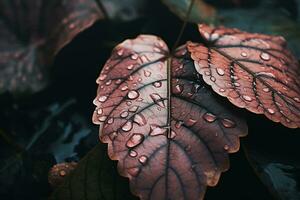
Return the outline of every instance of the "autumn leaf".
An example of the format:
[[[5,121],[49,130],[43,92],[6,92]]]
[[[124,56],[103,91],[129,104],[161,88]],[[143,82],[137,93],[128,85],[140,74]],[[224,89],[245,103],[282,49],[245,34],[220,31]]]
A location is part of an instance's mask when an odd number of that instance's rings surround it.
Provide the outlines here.
[[[187,46],[195,65],[197,72],[201,74],[204,80],[207,84],[211,85],[213,90],[220,95],[228,98],[230,102],[239,107],[244,108],[254,113],[263,114],[272,121],[279,122],[287,127],[294,128],[300,127],[300,81],[299,64],[297,60],[287,48],[284,37],[244,32],[237,29],[233,29],[221,27],[213,28],[201,23],[199,29],[200,33],[206,44],[189,42]]]
[[[101,141],[108,144],[108,152],[111,159],[118,160],[118,168],[121,175],[129,178],[132,192],[142,199],[203,199],[205,191],[207,186],[216,186],[221,173],[229,168],[228,154],[239,150],[239,137],[247,135],[247,127],[242,118],[229,109],[218,99],[213,94],[196,71],[185,46],[178,48],[174,56],[170,57],[168,47],[159,37],[148,35],[140,35],[136,39],[124,41],[113,50],[112,55],[106,63],[97,81],[99,87],[94,103],[97,107],[93,115],[93,122],[100,125],[100,137]]]
[[[16,0],[2,0],[0,3],[0,92],[7,90],[16,93],[28,91],[37,91],[44,87],[47,80],[48,72],[48,68],[53,59],[54,55],[65,45],[73,39],[77,34],[93,24],[97,20],[103,18],[102,12],[99,9],[96,2],[92,0],[75,0],[63,1],[59,0],[45,1],[28,0],[24,1]]]

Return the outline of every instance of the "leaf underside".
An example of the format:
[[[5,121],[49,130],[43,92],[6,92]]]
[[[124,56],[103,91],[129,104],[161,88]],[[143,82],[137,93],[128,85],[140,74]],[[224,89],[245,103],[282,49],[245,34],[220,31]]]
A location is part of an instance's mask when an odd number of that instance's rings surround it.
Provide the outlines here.
[[[75,0],[63,1],[59,0],[45,1],[28,0],[24,1],[14,0],[1,0],[0,3],[0,92],[7,90],[12,92],[37,91],[44,87],[47,81],[48,68],[55,54],[64,46],[74,38],[77,34],[93,24],[98,19],[103,18],[103,14],[99,9],[96,2],[92,0]]]
[[[185,199],[190,200],[203,198],[207,186],[213,186],[217,184],[220,174],[229,168],[228,153],[236,152],[239,148],[239,137],[247,135],[247,126],[243,120],[220,103],[202,80],[200,76],[195,70],[193,62],[189,57],[186,46],[179,47],[174,56],[170,57],[166,44],[159,37],[147,35],[140,35],[136,39],[124,41],[113,50],[112,55],[105,65],[97,81],[99,87],[94,103],[97,106],[93,115],[93,122],[100,125],[100,137],[101,141],[108,144],[108,152],[111,159],[118,160],[118,168],[120,174],[130,179],[131,191],[142,199]]]
[[[299,64],[296,58],[287,50],[286,43],[283,37],[243,32],[237,29],[233,29],[221,27],[213,28],[203,24],[199,24],[199,32],[207,44],[203,44],[188,42],[187,46],[195,65],[196,70],[202,75],[205,82],[212,86],[213,90],[220,95],[228,98],[230,102],[239,107],[244,108],[254,113],[263,114],[272,121],[280,123],[290,128],[296,128],[300,127],[300,81]]]

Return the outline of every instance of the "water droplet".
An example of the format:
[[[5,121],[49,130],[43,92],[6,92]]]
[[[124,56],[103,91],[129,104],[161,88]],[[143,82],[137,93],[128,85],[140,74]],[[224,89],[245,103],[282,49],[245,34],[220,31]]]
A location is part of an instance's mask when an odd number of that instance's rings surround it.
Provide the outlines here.
[[[145,117],[143,117],[145,116],[141,114],[137,114],[134,116],[134,120],[132,120],[140,126],[144,126],[147,122]]]
[[[141,164],[146,164],[146,163],[148,159],[144,154],[143,156],[142,156],[138,159]]]
[[[175,90],[174,93],[177,94],[181,93],[183,90],[183,86],[178,84],[175,86]]]
[[[190,118],[189,118],[186,123],[187,126],[193,126],[197,121],[197,120]]]
[[[125,118],[130,114],[126,111],[125,111],[123,112],[122,112],[120,116],[123,118]]]
[[[252,98],[250,96],[244,95],[242,96],[244,100],[251,102],[252,100]]]
[[[107,77],[107,75],[106,74],[102,74],[99,76],[99,80],[102,81],[106,79]]]
[[[133,80],[133,76],[129,76],[128,79],[128,80],[132,81]],[[123,75],[126,76],[126,74]]]
[[[112,83],[112,80],[109,80],[104,84],[108,86],[109,85]]]
[[[247,57],[247,53],[246,52],[242,52],[241,55],[243,57]]]
[[[103,109],[99,108],[97,110],[97,114],[101,115],[103,113]]]
[[[175,123],[175,127],[178,129],[181,127],[184,122],[180,120]]]
[[[219,92],[223,92],[222,93],[226,91],[225,89],[221,88],[220,87]]]
[[[263,88],[264,93],[265,92],[269,92],[271,90],[268,88]]]
[[[126,104],[127,105],[129,106],[133,103],[131,101],[127,101]]]
[[[133,106],[130,108],[129,109],[130,112],[136,112],[138,110],[139,106],[135,106],[137,105]]]
[[[164,135],[166,133],[167,129],[159,127],[160,126],[151,125],[150,127],[150,131],[149,135],[151,136]]]
[[[207,122],[211,122],[210,123],[215,121],[217,117],[213,114],[211,113],[205,113],[203,116],[203,117]]]
[[[160,40],[158,43],[158,44],[160,47],[164,47],[164,42]]]
[[[107,96],[101,96],[97,99],[101,102],[105,102],[107,100]]]
[[[141,58],[142,62],[144,63],[148,62],[148,60],[146,56],[144,55],[142,55]]]
[[[269,108],[267,110],[270,114],[274,114],[275,112],[273,109]]]
[[[216,68],[216,72],[221,76],[222,76],[226,73],[225,72],[224,70],[220,68]]]
[[[132,148],[138,145],[143,142],[144,138],[145,137],[141,134],[133,134],[127,142],[126,145],[128,148]]]
[[[291,120],[287,118],[286,117],[286,122],[289,123],[291,122]]]
[[[144,70],[144,76],[146,77],[150,77],[151,76],[151,72],[147,70]]]
[[[114,118],[109,118],[107,122],[108,124],[112,124],[114,122]]]
[[[162,82],[161,81],[157,81],[153,83],[153,86],[157,88],[161,87],[162,86]]]
[[[210,78],[211,81],[215,82],[216,80],[216,78],[212,76]]]
[[[277,78],[276,77],[273,73],[265,72],[259,72],[255,74],[258,76],[263,75],[264,76],[268,76],[273,78]]]
[[[142,78],[138,78],[138,82],[142,82]]]
[[[124,51],[124,49],[119,49],[117,52],[118,55],[121,56],[123,55]]]
[[[122,82],[122,79],[117,79],[119,80],[115,80],[117,81],[114,83],[119,84]]]
[[[134,66],[133,64],[129,65],[127,67],[128,70],[132,70]]]
[[[135,168],[131,168],[127,169],[127,172],[132,176],[137,176],[140,170],[138,167],[133,167]]]
[[[240,85],[240,83],[236,82],[232,83],[235,85],[233,86],[239,87]]]
[[[264,53],[261,53],[260,57],[262,57],[260,58],[266,61],[270,60],[270,55],[266,53],[262,52]]]
[[[132,54],[131,57],[131,59],[136,60],[138,57],[138,55],[136,54]]]
[[[212,74],[211,73],[210,71],[205,71],[204,74],[208,76]]]
[[[62,170],[59,172],[60,176],[62,176],[62,177],[66,175],[66,171]]]
[[[131,157],[136,157],[138,155],[136,151],[132,150],[131,150],[129,154]]]
[[[236,80],[240,79],[236,76],[232,75],[231,75],[231,79]]]
[[[157,93],[152,93],[154,94],[150,94],[150,97],[153,101],[155,103],[161,107],[164,108],[165,106],[164,102],[161,96]]]
[[[104,122],[107,118],[107,116],[102,116],[98,118],[100,122]]]
[[[300,102],[300,98],[296,97],[294,97],[294,100],[299,103]]]
[[[138,98],[139,94],[137,91],[133,90],[131,91],[129,91],[128,94],[128,98],[130,99],[134,99]]]
[[[168,135],[169,140],[170,139],[174,139],[177,135],[175,131],[171,130]]]
[[[224,145],[224,150],[228,151],[229,150],[229,146],[228,145]]]
[[[232,128],[236,126],[235,122],[229,119],[225,119],[227,118],[221,120],[222,125],[226,128]]]
[[[126,122],[122,127],[122,130],[126,132],[130,131],[132,129],[133,125],[131,121]]]
[[[121,90],[124,91],[128,89],[128,86],[126,85],[122,87]]]

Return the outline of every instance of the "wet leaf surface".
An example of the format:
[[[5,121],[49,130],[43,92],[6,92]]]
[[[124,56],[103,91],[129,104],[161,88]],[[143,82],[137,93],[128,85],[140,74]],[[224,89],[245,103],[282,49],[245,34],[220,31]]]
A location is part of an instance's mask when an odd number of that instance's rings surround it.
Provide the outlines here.
[[[55,190],[50,199],[53,200],[82,200],[87,199],[92,200],[101,199],[99,200],[110,199],[121,200],[125,199],[130,200],[138,199],[130,194],[128,184],[128,180],[117,175],[116,163],[111,162],[107,155],[107,146],[103,144],[99,144],[91,150],[78,164],[75,170],[67,177],[62,186]]]
[[[101,141],[108,144],[108,152],[111,159],[118,160],[118,168],[121,175],[129,178],[132,192],[143,199],[196,199],[203,198],[207,186],[216,186],[221,172],[226,171],[229,167],[228,153],[236,152],[239,148],[239,137],[247,135],[247,127],[244,121],[233,112],[229,111],[210,91],[197,74],[194,68],[193,62],[189,57],[185,45],[176,51],[175,57],[171,59],[166,45],[159,37],[148,35],[140,35],[136,39],[124,41],[113,50],[112,55],[105,65],[97,81],[99,85],[97,96],[94,101],[96,108],[93,117],[93,122],[100,125],[100,137]]]
[[[49,66],[52,62],[54,56],[60,49],[74,38],[77,34],[93,24],[97,20],[103,18],[102,12],[99,9],[96,2],[92,0],[80,0],[62,1],[58,0],[50,1],[40,1],[30,0],[26,1],[12,0],[4,0],[0,2],[0,93],[7,90],[15,93],[26,92],[34,92],[39,90],[44,87],[48,79],[49,71]]]
[[[205,82],[212,86],[213,90],[220,95],[228,98],[230,102],[237,106],[258,114],[263,114],[274,122],[279,122],[288,127],[293,128],[300,127],[300,81],[299,64],[297,60],[286,47],[286,42],[283,37],[243,32],[237,29],[233,29],[221,27],[214,28],[201,24],[199,28],[200,33],[206,44],[192,43],[188,43],[188,48],[195,63],[196,70],[202,75]]]

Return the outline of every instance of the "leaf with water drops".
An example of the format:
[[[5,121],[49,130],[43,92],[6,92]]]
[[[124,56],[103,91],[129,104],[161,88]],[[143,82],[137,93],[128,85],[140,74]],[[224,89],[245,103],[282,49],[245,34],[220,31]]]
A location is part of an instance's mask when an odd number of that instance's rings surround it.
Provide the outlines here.
[[[213,90],[217,93],[228,98],[230,102],[239,107],[248,109],[250,111],[259,114],[263,114],[271,120],[275,122],[279,122],[288,127],[293,128],[300,127],[300,81],[299,64],[297,60],[286,47],[286,42],[283,37],[244,32],[237,29],[233,29],[221,27],[213,28],[203,24],[199,24],[199,31],[206,44],[202,44],[189,42],[187,46],[195,65],[196,70],[202,75],[205,82],[212,86]]]
[[[0,3],[0,93],[7,90],[13,92],[37,91],[44,87],[47,81],[49,67],[56,53],[64,46],[74,38],[77,34],[93,24],[97,20],[103,18],[102,12],[99,8],[94,0],[70,0],[66,1],[58,0],[44,1],[28,0],[24,1],[16,0],[1,0]]]
[[[100,137],[101,141],[108,144],[108,152],[111,159],[118,160],[118,168],[121,175],[129,178],[132,192],[142,199],[170,199],[174,200],[181,199],[203,199],[206,187],[216,185],[222,172],[229,168],[228,153],[236,152],[239,148],[239,137],[247,134],[247,127],[245,122],[218,99],[203,82],[199,74],[195,70],[193,62],[189,57],[186,46],[178,48],[174,56],[170,58],[168,47],[159,37],[148,35],[141,35],[134,39],[125,41],[117,46],[103,68],[97,81],[99,85],[97,95],[93,103],[97,106],[93,115],[93,122],[100,125]]]

